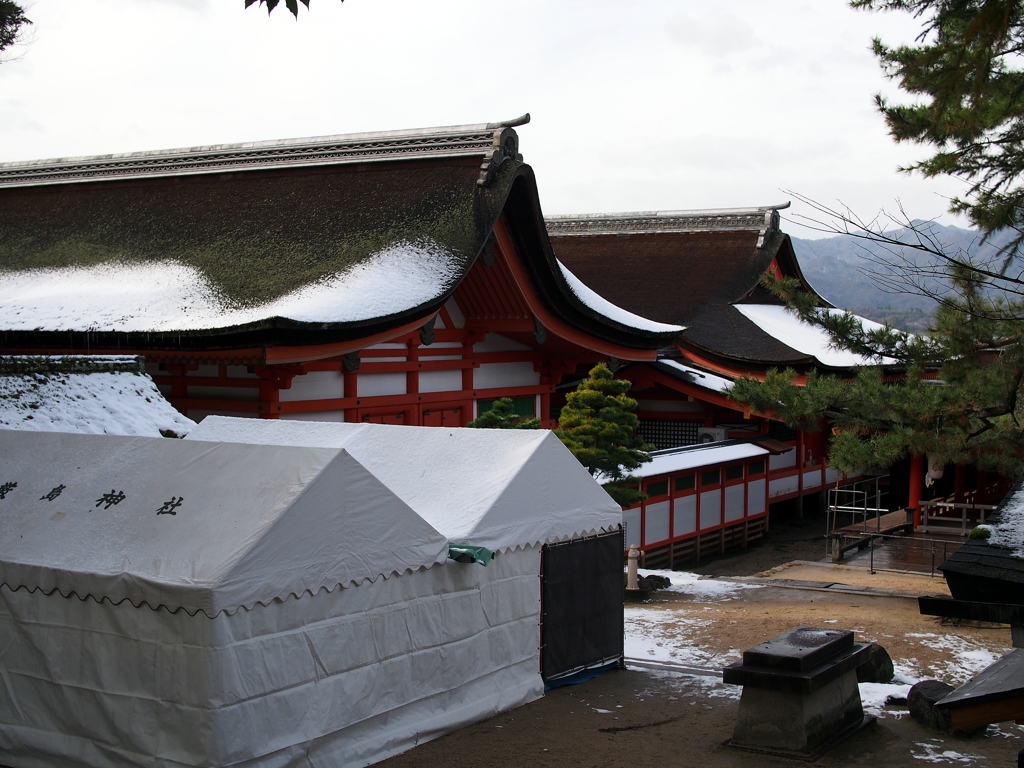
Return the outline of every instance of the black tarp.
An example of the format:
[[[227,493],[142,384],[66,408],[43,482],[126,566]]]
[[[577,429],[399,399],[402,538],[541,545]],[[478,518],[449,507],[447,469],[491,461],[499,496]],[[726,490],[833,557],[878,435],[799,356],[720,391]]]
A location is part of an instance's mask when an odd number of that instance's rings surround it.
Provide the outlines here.
[[[567,676],[585,669],[620,661],[623,653],[624,614],[623,609],[623,534],[621,529],[604,534],[544,546],[542,565],[542,676],[547,681]]]

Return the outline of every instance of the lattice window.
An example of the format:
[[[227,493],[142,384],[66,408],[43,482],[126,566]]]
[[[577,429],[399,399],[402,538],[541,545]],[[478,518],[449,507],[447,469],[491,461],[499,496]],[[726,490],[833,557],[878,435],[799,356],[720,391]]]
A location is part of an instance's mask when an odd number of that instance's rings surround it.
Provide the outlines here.
[[[787,426],[783,423],[774,421],[769,421],[769,434],[771,438],[785,442],[797,440],[797,431]]]
[[[639,434],[645,442],[653,444],[657,450],[696,444],[699,426],[698,422],[666,420],[641,420],[638,430]]]

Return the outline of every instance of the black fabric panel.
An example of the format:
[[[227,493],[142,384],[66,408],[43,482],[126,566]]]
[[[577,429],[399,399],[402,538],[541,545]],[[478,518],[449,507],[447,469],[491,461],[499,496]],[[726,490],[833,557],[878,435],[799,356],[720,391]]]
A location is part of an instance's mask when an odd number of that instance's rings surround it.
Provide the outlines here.
[[[542,675],[546,681],[622,655],[624,627],[623,594],[623,532],[618,530],[591,538],[545,546],[543,554],[542,619]]]

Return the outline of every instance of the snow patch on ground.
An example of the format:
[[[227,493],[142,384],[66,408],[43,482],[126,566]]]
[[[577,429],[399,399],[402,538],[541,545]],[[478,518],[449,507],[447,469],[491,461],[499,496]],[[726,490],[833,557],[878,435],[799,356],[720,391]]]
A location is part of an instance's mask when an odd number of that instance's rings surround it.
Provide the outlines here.
[[[879,683],[858,683],[863,708],[865,712],[877,716],[902,715],[904,712],[895,712],[885,709],[886,704],[890,697],[894,699],[906,699],[912,686],[908,684],[894,683],[883,684]]]
[[[610,302],[588,287],[563,264],[558,260],[558,265],[566,282],[573,293],[585,306],[625,326],[648,331],[661,332],[684,331],[685,327],[656,322],[632,313]]]
[[[127,372],[95,372],[91,373],[37,373],[0,376],[0,428],[33,431],[45,431],[161,437],[161,429],[183,436],[196,426],[195,422],[182,415],[166,401],[149,375]]]
[[[253,307],[232,306],[199,269],[170,260],[146,264],[107,264],[78,268],[29,270],[4,274],[0,283],[0,323],[10,330],[49,330],[154,332],[229,327],[280,317],[302,322],[323,323],[352,322],[388,316],[435,300],[453,285],[461,273],[461,260],[435,242],[397,242],[345,271],[276,299]]]
[[[911,750],[911,756],[921,761],[935,763],[968,764],[981,765],[985,759],[977,755],[960,753],[953,750],[945,749],[943,743],[934,739],[932,743],[922,742],[915,745],[923,751]]]
[[[709,622],[670,611],[651,608],[631,607],[625,609],[625,627],[624,648],[625,656],[646,661],[670,662],[697,667],[713,667],[720,656],[704,650],[694,645],[693,631],[707,626]],[[737,659],[730,657],[730,662]]]
[[[917,639],[924,646],[949,653],[951,657],[950,661],[929,665],[929,672],[931,676],[954,685],[960,685],[998,660],[1001,654],[979,647],[956,635],[938,635],[931,633],[908,633],[905,637]]]
[[[758,589],[763,586],[759,584],[747,584],[703,578],[698,574],[680,571],[640,569],[640,575],[656,575],[666,577],[672,582],[671,586],[661,591],[685,594],[693,598],[695,602],[707,603],[724,601],[736,598],[740,592],[751,589]]]

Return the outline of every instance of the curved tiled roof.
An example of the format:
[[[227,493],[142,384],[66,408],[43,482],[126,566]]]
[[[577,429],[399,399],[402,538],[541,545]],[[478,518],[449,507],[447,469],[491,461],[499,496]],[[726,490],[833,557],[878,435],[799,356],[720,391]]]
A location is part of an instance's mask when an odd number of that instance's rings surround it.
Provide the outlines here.
[[[0,343],[14,348],[68,346],[69,334],[87,335],[92,348],[234,348],[263,344],[311,344],[359,339],[415,322],[439,308],[465,276],[503,213],[516,221],[521,257],[553,310],[568,323],[619,345],[650,350],[665,344],[679,329],[630,326],[624,313],[619,318],[596,312],[572,291],[550,251],[532,171],[519,156],[515,122],[98,157],[0,165],[0,333]]]
[[[815,357],[797,350],[764,331],[734,307],[739,303],[780,304],[758,282],[774,260],[785,275],[797,277],[813,292],[800,271],[789,236],[778,230],[778,207],[550,217],[546,220],[556,256],[596,292],[627,310],[656,321],[687,326],[680,340],[702,354],[762,365],[814,365]]]

